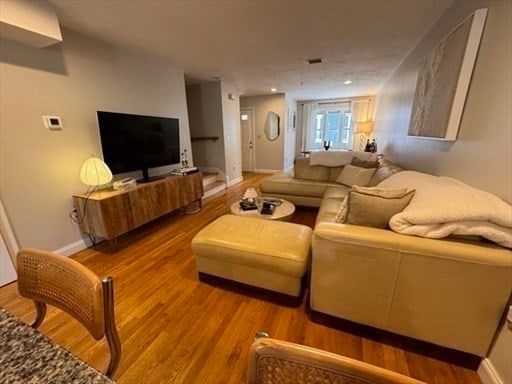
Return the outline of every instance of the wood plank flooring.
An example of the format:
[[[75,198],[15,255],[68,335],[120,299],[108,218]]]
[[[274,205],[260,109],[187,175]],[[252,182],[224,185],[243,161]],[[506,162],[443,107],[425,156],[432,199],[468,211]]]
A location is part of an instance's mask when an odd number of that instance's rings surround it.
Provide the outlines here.
[[[475,371],[439,359],[416,348],[411,350],[406,344],[388,343],[385,337],[366,337],[347,329],[340,329],[311,321],[306,294],[299,306],[284,306],[271,301],[267,294],[232,284],[214,285],[198,281],[194,259],[190,247],[191,238],[204,226],[222,214],[228,213],[231,204],[241,198],[246,187],[257,187],[263,175],[244,174],[244,181],[203,201],[203,209],[197,214],[178,213],[169,215],[119,238],[116,250],[107,241],[72,256],[101,276],[110,275],[114,277],[117,324],[122,344],[122,356],[119,368],[114,377],[118,383],[210,383],[214,384],[245,383],[248,351],[256,331],[264,330],[275,338],[312,346],[360,360],[432,383],[481,383]],[[42,332],[101,371],[108,363],[108,353],[105,341],[96,342],[81,325],[60,310],[49,308],[47,319],[40,328]],[[18,296],[16,283],[0,288],[0,305],[27,322],[33,320],[34,310],[32,303]],[[314,227],[317,210],[299,207],[291,220]]]

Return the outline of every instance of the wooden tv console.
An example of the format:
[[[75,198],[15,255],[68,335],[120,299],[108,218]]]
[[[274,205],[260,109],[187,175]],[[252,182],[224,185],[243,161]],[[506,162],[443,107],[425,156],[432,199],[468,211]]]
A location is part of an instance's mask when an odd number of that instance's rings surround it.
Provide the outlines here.
[[[80,229],[83,233],[109,240],[114,239],[118,236],[149,222],[161,216],[186,206],[194,202],[198,201],[200,205],[203,194],[202,176],[201,171],[186,175],[173,175],[154,181],[137,185],[129,189],[123,190],[101,190],[89,195],[82,194],[73,196],[75,206],[77,213]]]

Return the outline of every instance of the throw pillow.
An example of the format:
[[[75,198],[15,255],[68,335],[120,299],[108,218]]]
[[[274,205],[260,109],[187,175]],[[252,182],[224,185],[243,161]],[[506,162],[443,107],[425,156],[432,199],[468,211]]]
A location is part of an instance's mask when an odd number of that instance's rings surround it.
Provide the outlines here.
[[[346,204],[345,223],[380,228],[389,228],[389,220],[396,214],[404,210],[414,196],[415,190],[407,191],[407,188],[400,189],[368,188],[353,186],[348,195]]]
[[[386,159],[380,159],[379,166],[376,171],[369,183],[368,186],[376,186],[382,181],[394,174],[399,172],[403,170],[402,168],[397,165]]]
[[[363,186],[367,186],[371,179],[376,169],[374,168],[370,169],[358,167],[348,164],[343,167],[343,169],[336,181],[336,182],[350,187],[354,185]]]
[[[379,164],[378,161],[379,160],[364,160],[357,157],[354,157],[351,162],[351,166],[352,165],[363,168],[377,168]]]

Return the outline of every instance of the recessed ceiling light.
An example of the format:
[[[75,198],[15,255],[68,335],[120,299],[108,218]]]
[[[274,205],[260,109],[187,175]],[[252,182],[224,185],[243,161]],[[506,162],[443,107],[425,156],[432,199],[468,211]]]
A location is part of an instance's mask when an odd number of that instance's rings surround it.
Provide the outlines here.
[[[352,83],[352,81],[351,80],[348,80],[344,81],[344,85],[345,83],[347,85]]]
[[[275,88],[271,88],[271,92],[277,92],[277,89]]]

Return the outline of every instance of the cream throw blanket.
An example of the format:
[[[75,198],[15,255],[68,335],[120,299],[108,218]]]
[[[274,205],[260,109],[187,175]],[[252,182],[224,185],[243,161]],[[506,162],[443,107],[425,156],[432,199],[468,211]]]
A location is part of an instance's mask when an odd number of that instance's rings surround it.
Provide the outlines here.
[[[457,235],[478,235],[497,243],[505,247],[512,248],[512,206],[508,204],[493,194],[474,188],[452,178],[435,176],[413,171],[402,171],[381,182],[378,186],[385,188],[402,188],[415,189],[416,193],[407,207],[400,213],[393,216],[389,222],[391,229],[399,233],[432,238],[442,238],[452,234]]]
[[[330,167],[337,167],[346,165],[351,163],[353,157],[356,157],[362,160],[368,161],[372,161],[377,160],[377,155],[374,153],[358,151],[316,151],[311,153],[310,158],[310,165],[320,165]]]

